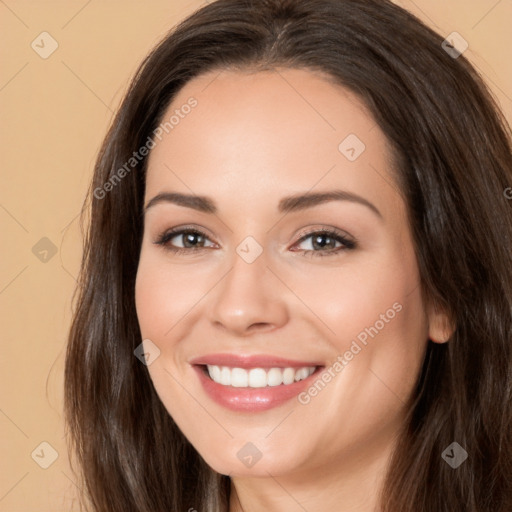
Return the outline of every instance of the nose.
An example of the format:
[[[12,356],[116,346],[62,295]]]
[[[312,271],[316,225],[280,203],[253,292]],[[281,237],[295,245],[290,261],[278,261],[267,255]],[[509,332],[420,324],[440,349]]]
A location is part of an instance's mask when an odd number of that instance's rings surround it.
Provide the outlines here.
[[[248,263],[241,257],[235,253],[232,267],[221,281],[215,288],[215,292],[211,297],[210,320],[214,327],[238,337],[247,336],[254,332],[260,332],[271,331],[286,324],[290,315],[285,300],[286,294],[279,280],[267,266],[265,251],[255,261]]]

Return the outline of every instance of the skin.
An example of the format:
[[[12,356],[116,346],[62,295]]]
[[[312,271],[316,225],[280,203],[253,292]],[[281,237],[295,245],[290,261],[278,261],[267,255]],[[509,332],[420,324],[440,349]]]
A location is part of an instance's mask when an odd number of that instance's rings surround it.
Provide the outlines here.
[[[237,71],[210,72],[187,83],[169,106],[166,120],[192,96],[199,102],[150,152],[144,204],[163,190],[208,196],[217,203],[218,213],[211,214],[163,201],[147,209],[136,287],[136,308],[143,339],[150,339],[162,352],[147,368],[160,399],[184,434],[213,469],[232,478],[231,511],[243,511],[291,512],[307,510],[375,511],[386,465],[404,416],[405,404],[418,378],[428,338],[442,343],[450,336],[446,316],[421,302],[418,269],[404,202],[393,177],[391,154],[384,136],[361,101],[349,91],[308,70],[282,70],[252,73]],[[189,360],[207,353],[270,354],[292,359],[319,361],[329,368],[365,328],[372,326],[397,302],[403,307],[306,406],[294,399],[265,412],[233,412],[213,402],[203,390]],[[363,197],[379,210],[381,218],[367,206],[351,201],[331,201],[284,215],[276,209],[281,198],[294,194],[326,191],[339,188]],[[194,227],[206,234],[197,253],[176,254],[154,243],[163,232],[177,226]],[[328,226],[339,230],[358,242],[355,248],[332,253],[340,244],[314,249],[312,236],[300,241],[305,230],[317,232]],[[349,161],[337,148],[348,134],[355,134],[367,147],[355,161]],[[254,238],[264,251],[249,265],[235,250],[248,235]],[[236,455],[247,442],[255,444],[263,457],[248,469]],[[168,244],[183,248],[184,236],[177,235]],[[332,252],[322,257],[311,252]]]

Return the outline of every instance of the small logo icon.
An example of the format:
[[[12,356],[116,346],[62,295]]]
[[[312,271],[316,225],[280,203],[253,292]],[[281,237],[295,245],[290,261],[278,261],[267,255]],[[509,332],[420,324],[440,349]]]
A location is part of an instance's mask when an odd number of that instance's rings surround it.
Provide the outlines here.
[[[52,465],[58,457],[58,452],[47,442],[42,442],[37,446],[31,454],[32,459],[43,469],[46,469]]]
[[[441,456],[454,470],[461,465],[468,457],[468,453],[457,442],[453,442],[444,450]]]
[[[253,467],[262,457],[262,453],[252,442],[248,442],[237,452],[237,456],[242,463],[249,468]]]
[[[48,32],[45,31],[41,33],[32,41],[31,46],[32,48],[41,58],[46,59],[52,55],[59,46],[57,42]]]
[[[349,161],[353,162],[363,153],[366,148],[365,144],[354,134],[350,134],[339,144],[338,149]]]
[[[160,355],[160,350],[157,345],[153,343],[150,339],[145,339],[142,343],[138,345],[134,351],[134,355],[144,364],[148,366],[154,362]]]
[[[262,254],[263,250],[262,246],[251,236],[248,236],[237,246],[236,251],[239,255],[245,261],[249,264],[253,262]]]
[[[32,248],[32,252],[41,262],[46,263],[57,253],[57,247],[46,237],[42,237]]]
[[[447,37],[441,44],[442,48],[454,59],[457,59],[460,55],[466,51],[469,46],[468,42],[457,32],[454,31],[450,34]]]

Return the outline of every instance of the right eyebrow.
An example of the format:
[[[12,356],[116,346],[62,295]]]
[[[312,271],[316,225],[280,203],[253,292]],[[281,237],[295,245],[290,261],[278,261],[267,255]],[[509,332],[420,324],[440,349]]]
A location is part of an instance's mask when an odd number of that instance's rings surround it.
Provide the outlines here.
[[[200,196],[180,193],[163,192],[158,194],[149,201],[145,207],[145,211],[157,204],[168,202],[200,211],[206,213],[216,214],[218,210],[214,203],[211,199],[204,196]]]

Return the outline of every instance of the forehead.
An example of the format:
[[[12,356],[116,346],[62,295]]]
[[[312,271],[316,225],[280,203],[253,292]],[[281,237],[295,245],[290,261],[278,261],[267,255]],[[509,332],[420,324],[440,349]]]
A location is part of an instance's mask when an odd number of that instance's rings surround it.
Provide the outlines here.
[[[215,195],[220,200],[239,200],[242,205],[247,200],[277,198],[283,194],[331,187],[342,188],[366,195],[370,201],[381,202],[385,187],[393,189],[393,180],[390,175],[391,155],[386,139],[368,110],[355,94],[312,71],[291,69],[260,72],[213,71],[189,81],[176,96],[163,116],[162,123],[171,120],[149,155],[146,189],[146,197],[159,193],[164,188],[178,189],[188,193]],[[192,98],[196,102],[193,108],[187,107]],[[396,190],[388,190],[387,194],[396,195]]]

